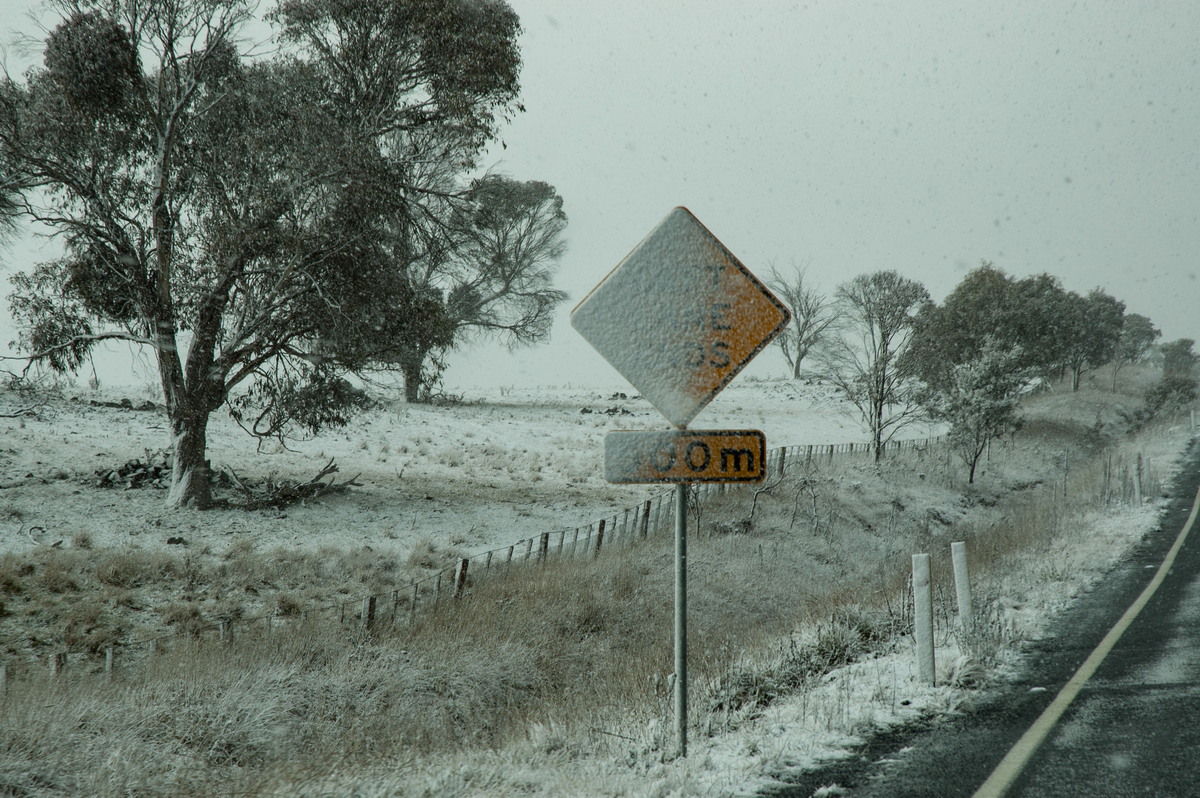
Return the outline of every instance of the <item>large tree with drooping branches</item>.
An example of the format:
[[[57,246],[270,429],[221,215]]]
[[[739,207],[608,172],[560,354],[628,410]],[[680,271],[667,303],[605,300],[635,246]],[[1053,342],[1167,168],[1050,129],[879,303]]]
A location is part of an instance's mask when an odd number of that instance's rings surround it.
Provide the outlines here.
[[[251,392],[259,404],[258,431],[277,434],[289,423],[315,428],[341,422],[356,399],[340,375],[367,367],[381,330],[418,330],[428,322],[404,272],[414,256],[401,245],[417,238],[411,228],[436,229],[451,216],[425,213],[424,208],[465,203],[468,186],[426,176],[465,174],[517,104],[519,62],[517,15],[501,0],[283,0],[269,16],[279,32],[271,57],[249,58],[243,36],[253,11],[243,0],[57,0],[63,21],[47,37],[43,65],[0,84],[0,182],[8,219],[36,220],[62,239],[63,256],[18,275],[11,303],[27,357],[60,370],[76,369],[99,341],[118,340],[150,348],[155,356],[175,451],[170,505],[208,507],[212,498],[205,455],[208,418],[239,390]]]

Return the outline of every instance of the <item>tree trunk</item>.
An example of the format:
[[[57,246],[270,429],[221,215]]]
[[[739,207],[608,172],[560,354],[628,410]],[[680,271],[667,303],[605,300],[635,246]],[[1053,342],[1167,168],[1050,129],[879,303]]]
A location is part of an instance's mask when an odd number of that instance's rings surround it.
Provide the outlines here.
[[[880,462],[883,458],[884,453],[883,446],[882,430],[883,426],[883,403],[879,401],[876,405],[873,434],[874,458],[875,462]]]
[[[976,451],[969,464],[969,476],[968,483],[973,485],[975,478],[978,464],[983,452],[983,447],[979,447]]]
[[[421,402],[420,394],[422,363],[413,359],[407,359],[400,364],[404,382],[405,398],[409,404]]]
[[[209,509],[212,505],[212,495],[209,463],[206,457],[206,430],[208,419],[207,413],[186,414],[176,409],[171,412],[173,452],[172,484],[166,501],[169,507],[192,507],[196,509]]]

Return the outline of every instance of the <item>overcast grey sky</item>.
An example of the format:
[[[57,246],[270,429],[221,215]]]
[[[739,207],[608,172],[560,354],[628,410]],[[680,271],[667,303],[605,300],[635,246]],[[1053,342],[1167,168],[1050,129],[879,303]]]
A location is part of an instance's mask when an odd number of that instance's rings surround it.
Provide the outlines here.
[[[717,0],[607,0],[603,2],[509,0],[523,22],[522,113],[484,160],[500,172],[555,184],[566,202],[569,248],[557,282],[572,295],[548,345],[508,353],[486,345],[452,356],[448,387],[505,384],[614,384],[622,380],[566,323],[569,309],[676,205],[685,205],[753,271],[807,264],[809,278],[827,292],[857,274],[890,268],[924,283],[939,301],[983,258],[1017,276],[1049,271],[1078,293],[1099,286],[1158,324],[1166,339],[1199,338],[1200,180],[1200,4],[1192,2],[895,2],[721,2]],[[763,356],[751,373],[784,374],[781,359]],[[0,0],[0,7],[27,7],[27,0]],[[23,248],[0,255],[4,261],[20,260]]]

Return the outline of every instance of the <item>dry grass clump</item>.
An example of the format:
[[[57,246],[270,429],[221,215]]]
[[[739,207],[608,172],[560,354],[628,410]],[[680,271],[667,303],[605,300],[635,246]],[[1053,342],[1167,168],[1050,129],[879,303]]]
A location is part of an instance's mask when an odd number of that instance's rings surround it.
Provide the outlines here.
[[[118,645],[125,630],[113,612],[98,601],[81,601],[70,608],[62,617],[62,643],[68,651],[84,652],[93,655],[97,655],[103,652],[106,647]]]
[[[260,549],[252,539],[243,536],[221,553],[202,548],[160,548],[129,546],[121,549],[97,551],[86,546],[54,547],[44,545],[0,555],[0,616],[10,615],[10,622],[0,629],[0,648],[19,660],[29,657],[42,659],[54,650],[101,655],[105,647],[176,633],[194,636],[225,622],[265,615],[291,618],[366,595],[387,593],[426,573],[422,567],[406,565],[398,554],[365,546],[354,549]],[[438,555],[451,562],[458,551],[448,550]]]
[[[461,552],[453,548],[440,546],[430,538],[422,538],[412,549],[407,561],[408,565],[413,568],[429,571],[437,570],[448,567],[458,561],[462,557]]]
[[[727,731],[759,715],[761,709],[781,698],[808,688],[826,674],[884,646],[896,637],[889,618],[883,613],[856,608],[844,608],[814,630],[804,642],[795,634],[779,645],[766,659],[735,663],[717,678],[702,688],[702,708],[710,716],[705,732]]]
[[[182,575],[179,559],[169,553],[155,550],[130,548],[101,555],[95,564],[94,571],[96,579],[104,585],[121,588],[134,588],[156,583],[174,581]]]

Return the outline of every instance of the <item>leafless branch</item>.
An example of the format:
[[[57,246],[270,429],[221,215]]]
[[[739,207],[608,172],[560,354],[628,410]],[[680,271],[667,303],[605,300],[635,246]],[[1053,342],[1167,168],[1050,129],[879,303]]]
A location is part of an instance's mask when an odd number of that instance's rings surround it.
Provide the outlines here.
[[[45,403],[39,403],[39,404],[18,410],[12,413],[0,413],[0,418],[15,418],[30,415],[35,415],[36,409]]]

